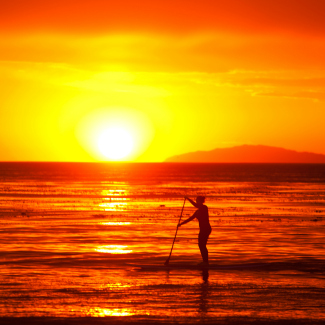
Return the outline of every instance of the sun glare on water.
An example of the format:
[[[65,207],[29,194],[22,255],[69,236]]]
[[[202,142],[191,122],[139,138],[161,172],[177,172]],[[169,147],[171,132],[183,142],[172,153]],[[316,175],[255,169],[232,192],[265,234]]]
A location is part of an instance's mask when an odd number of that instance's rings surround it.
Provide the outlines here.
[[[134,144],[132,135],[125,129],[121,127],[110,127],[102,132],[99,137],[98,142],[98,147],[101,153],[107,158],[111,160],[117,161],[122,160],[128,157],[134,148]]]

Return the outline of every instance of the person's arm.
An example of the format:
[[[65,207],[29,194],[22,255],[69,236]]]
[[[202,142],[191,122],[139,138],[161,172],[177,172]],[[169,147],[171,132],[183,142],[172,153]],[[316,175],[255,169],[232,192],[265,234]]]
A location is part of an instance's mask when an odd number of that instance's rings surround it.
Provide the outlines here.
[[[191,221],[195,218],[195,214],[192,215],[192,216],[182,222],[178,224],[178,227],[180,227],[180,226],[185,224]]]
[[[198,207],[197,203],[193,201],[193,200],[188,197],[185,197],[185,199],[187,199],[194,207],[198,208]]]

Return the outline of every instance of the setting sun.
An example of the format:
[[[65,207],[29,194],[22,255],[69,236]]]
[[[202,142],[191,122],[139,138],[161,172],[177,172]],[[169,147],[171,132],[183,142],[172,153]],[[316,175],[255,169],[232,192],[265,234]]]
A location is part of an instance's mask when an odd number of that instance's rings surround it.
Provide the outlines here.
[[[76,137],[81,147],[93,158],[100,161],[134,161],[144,153],[151,144],[154,134],[154,129],[150,120],[146,114],[135,108],[121,107],[109,106],[111,107],[105,107],[93,109],[83,108],[88,111],[82,112],[75,131]],[[78,112],[82,111],[83,105],[74,105],[78,108]],[[74,108],[73,112],[77,111]]]
[[[114,160],[120,160],[128,156],[132,152],[134,145],[133,139],[130,133],[125,129],[121,127],[111,127],[102,132],[98,140],[98,147],[100,151],[103,155],[109,159]]]

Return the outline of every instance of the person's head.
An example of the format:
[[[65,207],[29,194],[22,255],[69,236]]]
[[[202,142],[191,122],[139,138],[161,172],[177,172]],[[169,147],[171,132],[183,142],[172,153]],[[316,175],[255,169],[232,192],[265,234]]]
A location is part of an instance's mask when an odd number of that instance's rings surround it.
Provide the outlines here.
[[[203,204],[205,201],[205,197],[203,196],[197,196],[196,201],[197,204]]]

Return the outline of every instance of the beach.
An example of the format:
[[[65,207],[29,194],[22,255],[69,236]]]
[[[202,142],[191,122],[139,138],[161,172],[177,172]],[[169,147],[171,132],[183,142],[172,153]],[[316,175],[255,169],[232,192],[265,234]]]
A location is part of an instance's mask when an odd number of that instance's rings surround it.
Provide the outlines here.
[[[282,324],[320,324],[324,322],[325,257],[325,165],[205,164],[90,164],[2,163],[0,175],[1,219],[0,324],[105,324],[153,323],[170,324]],[[194,198],[204,194],[209,211],[212,232],[208,242],[210,264],[216,268],[204,269],[192,268],[202,260],[197,245],[198,223],[194,221],[179,228],[169,265],[182,265],[182,268],[164,268],[164,263],[169,255],[185,195]],[[187,201],[182,218],[187,218],[196,210]],[[151,269],[148,265],[160,266]]]

